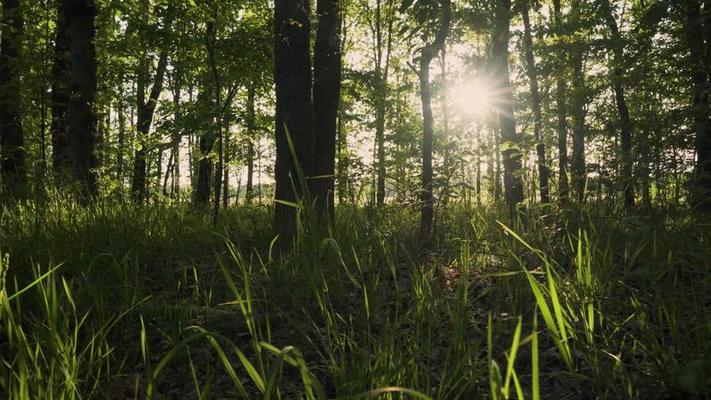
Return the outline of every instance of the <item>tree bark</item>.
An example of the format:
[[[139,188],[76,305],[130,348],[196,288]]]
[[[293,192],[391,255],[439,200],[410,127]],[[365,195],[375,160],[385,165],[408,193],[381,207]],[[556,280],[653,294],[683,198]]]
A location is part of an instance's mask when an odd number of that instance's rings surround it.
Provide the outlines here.
[[[385,159],[385,125],[387,109],[388,82],[390,66],[392,39],[393,19],[393,4],[392,0],[388,0],[386,13],[387,23],[385,45],[385,50],[383,53],[383,35],[382,0],[376,2],[375,38],[376,37],[375,61],[376,65],[375,72],[376,129],[375,141],[377,158],[376,163],[377,167],[376,178],[376,202],[378,206],[382,206],[385,201],[385,180],[386,176]],[[386,59],[383,66],[383,57]]]
[[[704,37],[700,32],[707,33],[706,29],[711,30],[711,23],[702,19],[701,4],[699,0],[684,0],[686,19],[685,35],[690,54],[690,60],[692,65],[691,74],[692,93],[693,97],[692,106],[692,111],[694,123],[696,155],[696,167],[691,199],[692,206],[701,211],[711,210],[711,119],[709,113],[709,78],[707,70],[711,51],[706,52]]]
[[[523,186],[520,175],[522,154],[520,138],[516,131],[516,123],[514,113],[514,103],[513,94],[509,77],[509,66],[508,61],[509,53],[508,46],[510,34],[511,0],[498,0],[496,6],[496,12],[492,51],[492,59],[497,76],[498,85],[501,92],[501,98],[499,106],[499,126],[501,134],[501,142],[500,146],[502,155],[504,170],[504,186],[507,205],[512,216],[518,204],[524,201]]]
[[[311,89],[312,74],[310,55],[310,0],[275,0],[275,71],[276,101],[275,131],[276,141],[275,184],[275,211],[274,228],[282,237],[282,248],[288,249],[295,233],[297,210],[291,203],[305,202],[308,190],[306,179],[313,170],[314,151],[313,108]]]
[[[54,57],[52,71],[51,116],[51,124],[53,169],[58,179],[66,181],[72,174],[72,158],[70,149],[71,143],[69,131],[69,95],[71,75],[70,74],[68,17],[67,12],[68,1],[59,1],[57,9]]]
[[[167,54],[164,50],[159,56],[158,64],[156,68],[154,82],[150,92],[148,100],[145,99],[145,90],[148,71],[147,59],[145,61],[145,55],[139,67],[137,102],[137,123],[138,141],[139,145],[135,151],[132,187],[133,200],[137,203],[142,203],[146,199],[147,181],[146,176],[147,172],[146,163],[148,139],[159,97],[162,91],[165,72],[167,68]]]
[[[546,153],[546,146],[542,136],[542,116],[541,97],[539,87],[537,67],[535,63],[532,36],[532,32],[529,14],[529,0],[522,0],[521,5],[521,13],[523,18],[524,28],[524,39],[526,66],[527,74],[529,78],[529,86],[534,119],[534,135],[537,143],[536,147],[539,181],[539,186],[541,203],[550,203],[549,186],[549,177],[550,173]]]
[[[578,203],[584,203],[587,180],[585,152],[585,140],[586,132],[585,120],[587,96],[585,85],[584,56],[583,42],[579,41],[572,45],[571,53],[572,85],[572,97],[571,102],[573,129],[572,146],[573,144],[571,163],[572,186]],[[573,12],[577,13],[580,6],[575,0],[572,5]],[[576,21],[580,17],[576,15]]]
[[[556,99],[557,128],[558,150],[558,199],[561,206],[565,206],[569,198],[568,161],[567,138],[568,140],[567,101],[567,58],[565,48],[559,50],[560,54],[556,73],[557,77],[556,82],[556,91],[555,95]],[[554,23],[556,36],[562,44],[564,30],[560,0],[553,0],[554,12]]]
[[[88,200],[97,196],[99,192],[96,169],[99,165],[98,147],[100,138],[95,98],[97,89],[97,65],[94,41],[96,8],[93,0],[68,0],[68,20],[71,80],[70,89],[71,90],[69,116],[73,151],[75,179],[79,182],[84,200]]]
[[[331,223],[335,222],[334,193],[337,121],[340,100],[341,78],[341,53],[340,40],[341,18],[340,0],[317,0],[318,27],[314,53],[314,82],[313,91],[315,147],[314,152],[314,177],[311,181],[312,192],[315,198],[318,218],[328,219]]]
[[[609,0],[603,0],[602,4],[606,23],[610,32],[611,48],[613,54],[612,79],[612,84],[618,113],[620,128],[622,177],[624,206],[629,210],[635,207],[635,194],[632,167],[632,123],[627,104],[624,86],[625,70],[622,38]]]
[[[246,120],[247,130],[247,177],[245,199],[246,204],[251,204],[254,196],[254,186],[253,182],[254,174],[254,168],[255,154],[254,141],[256,138],[255,102],[256,98],[256,82],[252,81],[248,87],[247,102],[246,106],[247,110]]]
[[[429,70],[431,61],[444,46],[451,25],[451,0],[441,0],[441,7],[442,14],[439,28],[433,41],[422,48],[419,63],[419,73],[420,93],[423,121],[422,160],[422,185],[420,193],[421,211],[421,216],[419,236],[421,241],[425,243],[430,239],[433,228],[434,205],[433,188],[433,169],[432,165],[434,130]]]
[[[20,64],[23,34],[23,19],[20,0],[2,0],[3,11],[2,16],[2,28],[0,41],[0,174],[2,178],[1,182],[7,194],[14,197],[18,197],[22,195],[26,187],[26,173],[24,139],[21,117],[20,102],[18,98],[20,91]]]

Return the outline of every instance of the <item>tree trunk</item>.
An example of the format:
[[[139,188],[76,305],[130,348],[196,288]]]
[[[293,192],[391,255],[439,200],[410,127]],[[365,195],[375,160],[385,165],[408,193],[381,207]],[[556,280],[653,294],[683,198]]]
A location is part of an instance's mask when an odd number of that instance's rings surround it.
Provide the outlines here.
[[[71,82],[70,86],[71,90],[69,116],[73,150],[75,179],[81,184],[82,194],[87,200],[98,195],[98,185],[96,169],[99,165],[99,159],[98,148],[100,137],[95,99],[97,88],[97,65],[94,41],[95,31],[94,22],[96,14],[96,8],[93,0],[65,0],[69,2],[68,17]]]
[[[386,13],[387,23],[385,46],[385,52],[383,52],[382,15],[382,1],[378,0],[376,4],[376,19],[375,23],[376,37],[376,50],[375,87],[377,91],[375,95],[376,109],[376,115],[375,119],[376,125],[376,153],[377,157],[376,162],[377,167],[376,186],[376,201],[378,206],[382,206],[385,201],[385,180],[386,176],[385,159],[385,126],[387,107],[388,81],[390,66],[392,39],[393,19],[393,4],[392,0],[388,0]],[[383,65],[383,57],[385,57],[384,67]]]
[[[562,48],[558,50],[559,54],[558,66],[556,73],[557,77],[556,82],[556,91],[555,95],[556,99],[557,128],[558,148],[558,199],[561,206],[563,206],[568,202],[569,196],[568,163],[569,163],[567,145],[568,132],[567,109],[567,52]],[[560,41],[563,38],[564,30],[560,0],[553,0],[554,12],[554,23],[556,35]]]
[[[584,43],[579,40],[572,44],[571,54],[572,84],[572,96],[571,103],[573,128],[571,168],[572,184],[575,194],[577,202],[581,204],[585,202],[585,194],[587,182],[587,178],[585,152],[585,140],[586,132],[585,119],[587,98],[585,84],[584,57]],[[579,22],[578,8],[581,6],[575,0],[572,5],[572,12],[576,13],[575,18],[576,22]]]
[[[513,94],[509,78],[509,66],[508,61],[509,53],[508,46],[510,34],[511,0],[497,0],[496,13],[492,52],[494,67],[498,75],[497,79],[501,93],[501,100],[499,106],[499,126],[501,134],[501,148],[504,170],[504,185],[506,201],[511,215],[515,212],[516,206],[524,200],[523,186],[520,175],[522,154],[520,138],[516,131]]]
[[[316,201],[317,215],[322,218],[328,218],[331,223],[335,222],[334,194],[337,119],[340,99],[341,79],[341,55],[340,40],[341,18],[340,0],[317,0],[318,27],[314,53],[314,82],[313,91],[315,147],[314,152],[314,178],[311,182],[312,191]]]
[[[529,78],[529,84],[532,106],[534,117],[534,135],[537,143],[536,147],[539,181],[539,186],[541,203],[550,203],[549,188],[549,177],[550,173],[546,156],[546,148],[544,140],[542,136],[542,115],[541,98],[539,88],[537,67],[535,63],[531,28],[529,12],[528,0],[522,0],[521,5],[521,12],[523,17],[525,54],[527,74]]]
[[[442,15],[440,25],[433,42],[425,45],[421,51],[419,63],[419,73],[420,93],[423,121],[422,160],[422,185],[420,193],[421,218],[419,235],[422,242],[427,243],[431,236],[433,228],[434,205],[433,190],[433,169],[432,165],[434,126],[431,101],[431,93],[429,71],[431,61],[444,46],[449,31],[451,20],[451,0],[441,0]]]
[[[624,204],[626,209],[632,209],[635,205],[635,197],[634,184],[632,170],[632,122],[629,113],[623,84],[625,71],[624,64],[624,59],[622,38],[609,0],[603,0],[602,4],[606,23],[610,32],[611,48],[613,54],[612,79],[612,83],[618,114],[620,127],[622,178]]]
[[[21,196],[26,187],[26,173],[24,139],[21,117],[20,102],[18,97],[20,92],[20,63],[23,33],[23,21],[20,0],[2,0],[3,11],[2,16],[2,28],[0,42],[0,152],[0,174],[2,178],[1,183],[9,196]]]
[[[694,125],[694,130],[696,134],[695,143],[697,155],[695,176],[691,198],[692,206],[703,211],[711,209],[711,119],[709,115],[709,77],[707,73],[709,55],[705,53],[704,38],[699,32],[706,32],[704,22],[707,22],[706,28],[711,29],[708,22],[703,20],[699,0],[684,0],[686,15],[686,37],[687,45],[690,51],[690,59],[692,64],[691,77],[693,99],[692,106]]]
[[[135,152],[134,163],[134,171],[132,185],[133,202],[140,203],[146,200],[147,181],[146,176],[147,172],[146,163],[148,139],[158,99],[162,91],[164,77],[167,66],[167,53],[164,51],[160,54],[155,74],[154,82],[147,101],[145,99],[145,92],[148,70],[147,60],[143,57],[139,68],[137,102],[137,116],[138,146]]]
[[[297,210],[291,203],[304,202],[308,189],[305,178],[311,175],[314,156],[313,106],[311,92],[312,76],[310,54],[310,0],[275,0],[275,69],[276,103],[275,129],[276,143],[275,182],[275,230],[282,235],[282,248],[288,249],[295,233]]]
[[[175,131],[173,135],[172,152],[173,163],[170,194],[171,198],[177,198],[179,195],[180,175],[181,171],[180,166],[180,146],[182,139],[182,129],[181,100],[180,102],[182,83],[182,76],[181,71],[174,59],[173,62],[174,72],[173,81],[173,89],[174,117]]]
[[[246,204],[251,204],[254,196],[254,184],[253,186],[255,153],[254,142],[256,138],[255,104],[256,90],[256,82],[252,81],[248,87],[247,104],[246,103],[247,111],[246,119],[247,129],[247,177],[245,199]]]

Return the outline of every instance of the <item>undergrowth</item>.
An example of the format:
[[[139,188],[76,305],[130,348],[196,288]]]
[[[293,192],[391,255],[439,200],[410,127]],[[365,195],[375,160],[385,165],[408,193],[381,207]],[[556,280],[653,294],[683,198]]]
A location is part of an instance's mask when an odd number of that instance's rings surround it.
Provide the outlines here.
[[[141,208],[106,202],[87,208],[65,201],[5,205],[0,216],[0,383],[3,399],[168,398],[421,398],[643,399],[704,398],[711,395],[711,275],[709,270],[711,227],[689,212],[657,210],[645,215],[624,216],[595,207],[558,212],[544,207],[532,209],[513,222],[498,210],[456,208],[438,216],[437,237],[425,247],[416,241],[416,212],[402,209],[338,208],[335,233],[302,231],[293,254],[278,255],[272,242],[271,209],[263,206],[225,210],[217,227],[205,215],[188,207],[156,205]]]

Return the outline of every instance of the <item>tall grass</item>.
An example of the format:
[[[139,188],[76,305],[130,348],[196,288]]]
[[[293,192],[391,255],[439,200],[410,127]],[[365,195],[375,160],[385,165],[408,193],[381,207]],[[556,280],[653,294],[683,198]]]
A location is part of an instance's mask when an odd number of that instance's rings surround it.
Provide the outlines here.
[[[102,203],[90,208],[75,207],[68,201],[50,201],[42,206],[27,202],[3,209],[0,244],[11,257],[3,259],[0,299],[0,384],[5,398],[110,398],[126,391],[128,398],[373,398],[465,399],[620,398],[703,398],[711,392],[711,316],[711,275],[705,264],[711,257],[711,228],[682,212],[630,217],[606,214],[595,208],[545,216],[546,209],[532,209],[516,223],[506,222],[499,210],[455,208],[440,215],[436,245],[422,250],[415,235],[416,213],[400,209],[370,210],[344,207],[338,210],[338,227],[329,233],[307,225],[300,226],[296,250],[288,255],[275,253],[267,207],[225,209],[216,228],[206,216],[180,206],[152,206],[144,208]]]

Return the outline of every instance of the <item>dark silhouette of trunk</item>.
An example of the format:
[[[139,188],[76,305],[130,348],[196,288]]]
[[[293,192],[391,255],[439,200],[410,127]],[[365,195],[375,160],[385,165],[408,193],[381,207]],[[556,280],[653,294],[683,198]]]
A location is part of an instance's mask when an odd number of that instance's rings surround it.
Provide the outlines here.
[[[181,172],[180,165],[180,147],[182,136],[182,125],[181,104],[180,99],[181,95],[182,79],[181,71],[174,61],[173,91],[174,117],[175,131],[173,135],[173,140],[171,154],[173,160],[170,195],[173,198],[177,198],[179,193],[180,177]]]
[[[567,67],[567,53],[565,49],[559,49],[559,55],[556,84],[556,91],[555,95],[556,99],[557,128],[558,148],[558,193],[560,205],[565,205],[569,200],[568,159],[567,141],[568,135],[567,106]],[[553,0],[554,12],[554,23],[556,35],[560,40],[564,34],[564,30],[560,0]]]
[[[632,172],[632,124],[626,100],[625,92],[623,84],[625,71],[622,38],[609,0],[603,0],[602,3],[605,21],[610,32],[611,48],[613,54],[612,79],[612,85],[618,112],[621,144],[621,161],[622,169],[621,173],[622,177],[624,205],[627,210],[634,208],[635,204],[635,197],[634,184]]]
[[[423,122],[422,159],[422,184],[420,195],[421,218],[419,235],[422,242],[426,243],[430,238],[433,228],[434,201],[433,196],[433,169],[432,165],[434,126],[429,72],[431,61],[444,46],[450,28],[451,18],[451,0],[441,0],[441,7],[442,14],[440,24],[433,41],[423,47],[420,54],[418,75],[419,77]]]
[[[388,81],[390,66],[392,39],[392,33],[394,16],[392,15],[394,9],[392,0],[388,0],[386,12],[387,24],[385,35],[385,40],[383,40],[383,19],[382,0],[377,0],[375,14],[375,38],[376,42],[375,51],[375,89],[376,115],[375,119],[376,131],[375,139],[376,163],[377,168],[376,175],[376,201],[378,206],[382,206],[385,201],[385,180],[386,176],[385,159],[385,125],[387,109]],[[385,59],[383,66],[383,58]]]
[[[275,184],[275,230],[282,235],[282,248],[288,249],[295,233],[297,209],[289,203],[302,202],[306,200],[308,190],[305,178],[311,175],[314,156],[313,108],[311,92],[311,84],[312,76],[310,54],[310,0],[275,0],[275,69],[276,103],[275,129],[276,143]]]
[[[148,139],[158,100],[163,88],[164,77],[167,66],[167,54],[164,50],[159,56],[158,64],[156,68],[154,81],[147,102],[145,98],[145,94],[147,82],[148,68],[147,60],[145,52],[140,62],[138,77],[137,108],[137,123],[138,141],[139,145],[135,151],[134,162],[134,169],[132,185],[133,201],[139,203],[145,201],[147,188],[147,170],[146,159],[148,151]]]
[[[125,102],[121,99],[119,99],[116,105],[116,109],[118,120],[117,155],[116,179],[119,181],[121,190],[123,190],[124,180],[124,156],[126,140],[126,119]]]
[[[98,196],[98,186],[96,169],[99,165],[99,158],[98,149],[100,137],[95,99],[97,87],[97,65],[94,41],[96,8],[93,0],[64,0],[69,2],[67,20],[68,18],[71,81],[70,88],[71,92],[69,113],[71,138],[73,151],[75,179],[80,183],[82,194],[85,200]]]
[[[536,147],[538,170],[540,196],[541,202],[545,204],[550,202],[549,189],[549,177],[550,173],[546,156],[546,147],[542,135],[542,116],[541,97],[539,87],[537,67],[535,63],[532,36],[532,31],[530,21],[528,0],[522,0],[521,5],[521,13],[523,18],[524,28],[524,38],[525,54],[527,74],[529,78],[529,86],[534,119],[534,135],[537,143]]]
[[[501,138],[500,145],[504,169],[504,187],[506,201],[511,215],[515,212],[516,206],[524,200],[523,186],[520,175],[522,152],[520,148],[520,138],[516,131],[513,94],[509,78],[509,66],[508,61],[509,53],[508,46],[510,34],[511,0],[498,0],[496,5],[494,34],[492,42],[492,59],[497,76],[497,80],[501,96],[498,115]]]
[[[245,199],[246,204],[251,204],[254,196],[254,186],[253,182],[254,176],[254,171],[255,153],[254,142],[256,138],[255,102],[256,92],[256,82],[252,81],[248,87],[247,102],[246,106],[247,110],[246,120],[247,130],[247,177]]]
[[[317,0],[318,27],[314,53],[314,82],[313,91],[315,147],[314,152],[314,177],[311,181],[312,192],[316,202],[317,216],[323,218],[327,217],[331,222],[335,222],[334,195],[337,121],[340,98],[341,80],[341,56],[340,39],[341,19],[340,0]]]
[[[68,2],[65,0],[58,3],[56,20],[54,56],[52,70],[51,116],[52,154],[54,172],[58,179],[66,181],[72,174],[72,158],[70,149],[71,143],[69,131],[69,87],[70,83],[69,36],[67,17],[67,8]]]
[[[214,119],[216,124],[215,129],[217,133],[218,157],[218,161],[214,176],[213,211],[213,224],[217,224],[219,213],[220,201],[222,186],[222,177],[224,169],[224,147],[223,118],[222,84],[221,77],[217,69],[217,62],[215,54],[215,49],[217,38],[216,28],[213,22],[207,24],[206,41],[208,56],[208,61],[213,81],[215,114]],[[213,15],[214,20],[217,20],[217,15]]]
[[[2,26],[0,44],[0,173],[5,191],[11,196],[21,196],[26,186],[26,173],[24,139],[20,110],[20,102],[18,98],[20,91],[20,61],[22,44],[23,28],[22,10],[19,0],[2,0],[3,11],[2,16]]]
[[[585,140],[586,132],[585,119],[587,98],[585,84],[584,59],[584,42],[579,40],[572,44],[571,57],[572,81],[571,79],[572,88],[571,109],[573,126],[571,167],[572,183],[573,188],[577,202],[581,204],[585,202],[585,193],[587,182],[587,178],[585,152]],[[579,7],[580,7],[579,1],[574,1],[571,7],[574,14],[574,22],[580,23]]]
[[[709,115],[709,78],[707,70],[711,54],[705,46],[703,33],[711,29],[711,25],[708,20],[702,19],[701,3],[697,0],[684,0],[686,15],[686,39],[690,54],[690,59],[692,66],[691,74],[692,92],[693,96],[692,109],[696,137],[695,144],[697,155],[695,177],[692,190],[692,206],[700,210],[706,211],[711,209],[711,119]]]
[[[230,190],[229,191],[230,185],[230,181],[229,179],[230,175],[229,171],[229,167],[226,165],[224,169],[223,180],[223,191],[222,189],[223,197],[223,208],[227,208],[229,204]],[[237,196],[237,200],[238,200],[239,192],[238,190]]]

